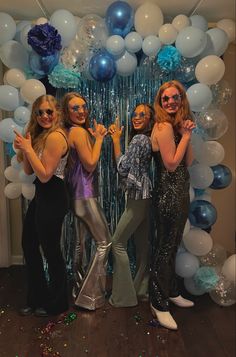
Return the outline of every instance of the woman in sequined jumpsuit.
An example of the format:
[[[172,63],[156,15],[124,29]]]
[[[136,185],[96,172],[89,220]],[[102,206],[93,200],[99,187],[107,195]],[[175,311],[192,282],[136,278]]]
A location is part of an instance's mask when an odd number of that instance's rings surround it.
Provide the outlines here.
[[[107,131],[105,127],[94,120],[94,131],[89,126],[89,121],[87,104],[85,98],[74,92],[70,92],[65,95],[63,102],[63,113],[65,125],[68,129],[68,136],[70,151],[68,166],[67,180],[73,201],[73,208],[78,220],[77,239],[75,245],[75,251],[73,259],[74,263],[74,274],[75,282],[73,292],[74,302],[76,306],[90,310],[94,310],[104,305],[105,301],[106,275],[106,269],[108,254],[111,245],[109,229],[102,209],[97,200],[98,194],[98,180],[96,168],[99,160],[103,141]],[[87,228],[96,244],[96,249],[95,254],[91,257],[87,267],[83,264],[85,249],[85,232]]]
[[[109,132],[113,140],[114,152],[117,164],[117,169],[122,181],[123,187],[127,194],[127,200],[126,207],[118,223],[112,239],[112,248],[114,268],[113,275],[112,294],[109,300],[110,304],[116,307],[136,306],[138,302],[137,297],[142,298],[147,296],[149,272],[149,243],[148,239],[149,223],[149,211],[151,184],[149,177],[149,170],[151,159],[151,145],[150,136],[154,121],[154,110],[149,104],[138,104],[134,110],[132,116],[132,126],[129,145],[125,154],[121,156],[120,141],[122,130],[117,121],[109,127]],[[136,272],[133,282],[127,251],[127,241],[133,236],[136,252]]]
[[[38,316],[47,316],[47,314],[60,314],[68,309],[67,285],[66,268],[61,250],[60,241],[63,221],[69,206],[68,197],[64,180],[64,169],[67,161],[68,153],[68,145],[65,131],[60,126],[60,110],[54,97],[49,95],[44,95],[36,99],[33,104],[31,117],[27,129],[27,133],[25,137],[16,132],[16,138],[14,142],[15,148],[20,150],[17,155],[22,159],[25,173],[29,175],[34,173],[37,176],[34,182],[36,190],[35,196],[29,205],[24,221],[22,239],[22,245],[26,266],[28,285],[27,306],[20,311],[22,315],[29,315],[33,313]],[[47,265],[48,279],[44,268],[43,255]]]
[[[156,122],[151,136],[153,153],[156,166],[157,177],[153,200],[155,209],[156,225],[157,234],[152,249],[150,284],[149,293],[152,313],[158,320],[161,325],[170,329],[177,329],[177,325],[169,311],[169,300],[178,306],[187,307],[194,306],[192,302],[179,295],[175,273],[175,259],[178,247],[181,241],[183,232],[188,215],[189,203],[189,175],[187,167],[192,161],[192,151],[190,142],[192,130],[195,126],[192,120],[188,102],[185,91],[181,84],[177,81],[173,80],[165,83],[161,86],[155,98],[154,107],[156,115]]]

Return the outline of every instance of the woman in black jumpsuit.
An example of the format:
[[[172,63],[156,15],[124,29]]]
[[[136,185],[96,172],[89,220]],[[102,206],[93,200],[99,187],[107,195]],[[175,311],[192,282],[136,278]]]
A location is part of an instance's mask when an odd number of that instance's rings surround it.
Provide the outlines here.
[[[195,126],[191,119],[191,115],[185,91],[180,83],[176,81],[172,81],[163,84],[160,88],[155,99],[154,107],[156,114],[156,122],[152,134],[152,146],[157,173],[157,186],[155,190],[153,199],[154,201],[157,234],[153,246],[150,281],[150,288],[149,292],[152,312],[162,326],[171,329],[177,329],[177,325],[169,311],[169,300],[180,307],[188,307],[193,306],[193,303],[179,295],[175,273],[175,259],[178,247],[181,241],[183,232],[188,215],[189,201],[189,176],[187,167],[192,161],[192,153],[190,141],[192,130]]]
[[[32,313],[39,316],[47,316],[47,314],[60,314],[68,309],[67,290],[67,283],[65,263],[62,254],[60,244],[61,231],[64,217],[68,209],[68,203],[65,185],[63,180],[68,150],[67,139],[65,133],[59,125],[59,111],[55,98],[49,95],[45,95],[36,99],[33,104],[31,118],[28,125],[26,137],[16,132],[16,137],[14,143],[15,147],[21,151],[17,155],[23,159],[24,168],[25,174],[30,174],[34,173],[36,176],[35,185],[36,191],[35,196],[29,205],[23,226],[22,245],[26,264],[28,285],[27,306],[21,310],[21,315],[28,315]],[[47,280],[43,262],[43,255],[47,264],[48,279]]]

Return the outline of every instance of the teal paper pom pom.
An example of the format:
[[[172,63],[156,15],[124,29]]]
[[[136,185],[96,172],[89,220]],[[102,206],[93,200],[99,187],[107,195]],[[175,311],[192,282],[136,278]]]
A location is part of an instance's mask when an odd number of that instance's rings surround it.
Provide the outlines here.
[[[157,55],[157,62],[161,69],[165,70],[166,71],[173,71],[177,69],[180,66],[181,62],[181,55],[179,51],[173,46],[169,45],[166,45],[161,48]]]
[[[214,288],[219,280],[219,277],[216,272],[214,268],[205,266],[203,266],[198,269],[194,275],[194,277],[193,278],[196,285],[199,289],[203,289],[207,292],[208,292]]]
[[[78,88],[78,87],[80,83],[81,77],[80,73],[77,73],[68,69],[66,69],[61,63],[57,65],[56,65],[53,70],[48,76],[49,83],[54,87],[57,88],[63,88],[67,89],[71,88]]]

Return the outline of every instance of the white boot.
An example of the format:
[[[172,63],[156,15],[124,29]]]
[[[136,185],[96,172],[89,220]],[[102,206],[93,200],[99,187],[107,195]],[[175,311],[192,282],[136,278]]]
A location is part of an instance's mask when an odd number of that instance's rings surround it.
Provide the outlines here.
[[[194,306],[194,302],[191,301],[182,297],[180,294],[179,296],[171,298],[169,298],[170,301],[176,305],[180,307],[192,307]]]
[[[156,309],[151,305],[151,311],[154,317],[157,319],[161,326],[165,327],[165,328],[173,330],[177,330],[177,325],[175,321],[171,315],[168,311],[160,311]]]

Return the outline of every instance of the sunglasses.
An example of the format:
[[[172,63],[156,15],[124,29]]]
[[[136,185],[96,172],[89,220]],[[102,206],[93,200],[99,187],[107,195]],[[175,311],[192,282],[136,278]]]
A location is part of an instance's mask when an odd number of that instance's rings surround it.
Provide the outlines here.
[[[84,111],[88,110],[87,109],[87,105],[85,104],[81,105],[74,105],[74,106],[70,108],[73,112],[77,112],[82,109]]]
[[[161,98],[163,102],[168,102],[171,97],[174,101],[177,101],[181,99],[181,95],[180,94],[176,94],[172,96],[168,96],[166,95]]]
[[[146,115],[146,113],[144,112],[136,113],[135,111],[132,115],[132,118],[134,118],[138,117],[143,119]]]
[[[49,109],[43,110],[40,109],[36,111],[35,112],[36,115],[41,117],[42,116],[45,114],[48,114],[46,115],[50,116],[52,115],[54,111],[51,109]]]

